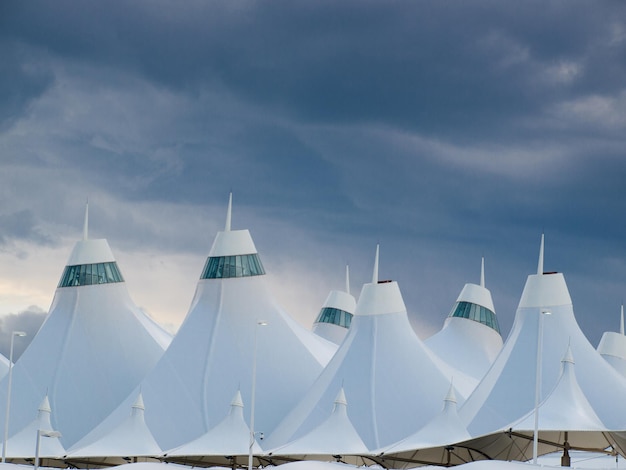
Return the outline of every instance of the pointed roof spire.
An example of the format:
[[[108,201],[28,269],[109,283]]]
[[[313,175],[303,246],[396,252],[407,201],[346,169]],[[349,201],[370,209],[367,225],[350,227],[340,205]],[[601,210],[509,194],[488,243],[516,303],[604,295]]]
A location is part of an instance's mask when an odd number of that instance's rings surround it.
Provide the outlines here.
[[[85,209],[84,225],[83,234],[83,239],[84,241],[88,240],[88,200],[87,198]]]
[[[622,303],[621,308],[620,327],[620,334],[623,335],[625,334],[624,321],[624,306]]]
[[[347,406],[347,400],[346,398],[344,389],[342,384],[342,386],[334,402],[335,405],[342,405]]]
[[[349,269],[349,265],[346,265],[346,293],[350,294],[350,282]]]
[[[542,232],[541,238],[540,249],[538,263],[537,274],[541,276],[544,272],[544,235]]]
[[[377,285],[378,281],[379,259],[379,244],[377,244],[376,249],[375,260],[374,265],[372,283]]]
[[[571,345],[569,343],[565,354],[561,361],[561,363],[565,364],[566,363],[574,364],[575,363],[571,349]]]
[[[38,409],[38,411],[41,411],[51,413],[51,407],[49,401],[48,395],[46,394],[40,405]]]
[[[139,392],[139,393],[135,402],[133,403],[132,408],[134,410],[136,409],[141,410],[145,410],[145,407],[143,399],[142,392]]]
[[[454,387],[453,382],[451,379],[450,387],[446,396],[444,399],[444,401],[446,405],[450,403],[457,403],[456,395],[454,391]]]
[[[238,407],[243,408],[244,406],[240,390],[238,390],[230,403],[231,407]]]
[[[231,231],[231,226],[232,206],[232,192],[230,192],[226,218],[225,229],[226,232]]]
[[[484,261],[484,257],[482,257],[481,260],[481,271],[480,282],[480,286],[484,288],[485,286],[485,274]]]

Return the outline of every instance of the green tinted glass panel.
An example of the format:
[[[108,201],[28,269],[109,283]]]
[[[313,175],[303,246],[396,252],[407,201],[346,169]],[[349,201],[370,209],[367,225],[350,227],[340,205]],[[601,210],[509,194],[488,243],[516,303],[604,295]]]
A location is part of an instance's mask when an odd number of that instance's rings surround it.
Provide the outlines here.
[[[467,318],[483,324],[495,330],[500,334],[499,326],[496,315],[491,310],[479,305],[467,302],[457,302],[450,313],[448,317],[454,317]]]
[[[266,274],[257,254],[242,255],[217,257],[209,257],[202,272],[201,279],[214,279],[225,278],[246,277]]]
[[[62,275],[58,287],[66,287],[90,285],[123,282],[125,282],[117,266],[116,262],[110,262],[106,263],[100,263],[79,265],[67,266]]]
[[[329,307],[326,307],[321,309],[321,310],[315,323],[326,323],[335,324],[349,329],[353,315],[350,313],[343,310]]]

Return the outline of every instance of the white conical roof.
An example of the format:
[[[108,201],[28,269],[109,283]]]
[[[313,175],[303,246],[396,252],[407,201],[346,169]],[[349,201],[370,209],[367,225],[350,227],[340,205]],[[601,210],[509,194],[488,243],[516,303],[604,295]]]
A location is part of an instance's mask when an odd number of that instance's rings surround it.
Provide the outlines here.
[[[383,452],[386,456],[407,454],[404,458],[411,458],[416,451],[433,447],[440,447],[466,440],[471,437],[464,424],[458,415],[457,410],[457,401],[452,384],[444,400],[444,406],[440,413],[435,416],[423,427],[418,431],[410,436],[394,444],[383,449],[379,453]]]
[[[116,266],[112,265],[115,260],[106,240],[81,240],[75,246],[61,280],[60,287],[71,277],[73,281],[66,287],[57,288],[49,313],[39,331],[13,369],[10,435],[29,423],[42,395],[47,391],[54,412],[52,425],[62,433],[62,442],[69,447],[105,418],[137,385],[163,354],[162,337],[158,338],[153,334],[157,327],[146,328],[146,316],[132,301]],[[0,403],[6,400],[7,379],[0,384]],[[4,422],[4,408],[0,408],[0,422]]]
[[[460,409],[459,413],[473,435],[487,434],[521,418],[534,408],[536,363],[539,332],[539,318],[543,317],[543,353],[541,359],[541,401],[556,385],[560,376],[560,359],[569,342],[577,362],[576,377],[581,390],[596,414],[608,429],[626,429],[626,403],[622,400],[626,389],[626,381],[613,370],[588,341],[580,329],[574,316],[573,307],[564,276],[560,273],[528,275],[511,332],[493,365],[476,389]],[[541,249],[539,271],[543,268],[543,249]]]
[[[539,405],[538,422],[538,428],[543,431],[601,431],[607,429],[595,412],[592,406],[586,398],[577,381],[573,356],[570,346],[562,360],[562,372],[557,384],[544,401]],[[523,431],[534,430],[534,409],[524,417],[509,425],[504,428]]]
[[[140,392],[132,406],[130,416],[111,432],[95,442],[85,447],[71,449],[67,457],[70,461],[74,459],[82,459],[96,457],[126,457],[149,456],[159,456],[162,452],[151,433],[146,424],[144,415],[145,411],[142,394]]]
[[[37,417],[33,420],[19,432],[10,438],[7,442],[6,458],[33,458],[35,454],[35,449],[38,430],[47,431],[54,431],[51,422],[51,407],[47,396],[45,396],[38,409]],[[60,457],[64,456],[66,452],[58,437],[40,437],[40,444],[39,455],[41,458],[48,457]]]
[[[410,326],[406,310],[398,284],[391,281],[364,284],[349,332],[336,354],[306,395],[281,424],[267,444],[277,447],[306,434],[317,427],[330,414],[330,406],[338,389],[343,386],[351,401],[348,415],[358,433],[369,448],[374,449],[395,442],[417,430],[436,414],[440,406],[440,401],[448,389],[449,381],[432,359],[430,354]],[[377,279],[376,268],[373,279]]]
[[[333,290],[328,295],[313,326],[313,332],[318,335],[338,345],[342,342],[346,335],[353,315],[356,308],[356,300],[349,292],[349,269],[346,265],[346,291]]]
[[[215,455],[226,456],[238,456],[247,455],[249,451],[250,437],[250,430],[244,417],[244,407],[241,394],[238,390],[231,403],[228,415],[214,427],[198,438],[190,442],[171,450],[165,452],[165,456],[170,457],[199,456],[211,456]],[[253,454],[259,454],[263,452],[256,439],[253,445]]]
[[[312,455],[322,456],[351,455],[360,455],[369,453],[368,449],[360,437],[347,414],[347,403],[345,391],[341,388],[334,402],[333,410],[328,418],[307,434],[292,442],[267,452],[271,455],[295,456]]]
[[[481,285],[467,283],[459,295],[451,313],[446,319],[442,330],[425,340],[425,344],[439,357],[452,367],[466,373],[479,380],[483,377],[501,350],[503,343],[497,324],[491,292],[484,285],[484,259],[481,264]],[[467,317],[456,316],[463,314],[462,307]]]
[[[620,332],[605,332],[602,337],[598,346],[597,350],[610,365],[623,376],[626,376],[626,337],[624,334],[624,308],[622,304],[621,310],[620,325]]]
[[[311,385],[337,347],[300,326],[279,307],[267,289],[265,277],[248,230],[228,230],[217,234],[203,277],[213,262],[226,266],[238,262],[255,263],[255,268],[238,277],[221,277],[216,274],[213,278],[200,279],[188,314],[163,358],[142,383],[143,398],[150,413],[146,415],[146,422],[162,448],[171,449],[199,437],[220,422],[234,390],[240,389],[246,402],[251,403],[253,363],[256,356],[256,395],[255,430],[268,434]],[[119,408],[85,439],[85,443],[106,433],[120,421],[122,415]],[[264,320],[268,326],[258,326],[258,320]],[[129,406],[128,398],[124,407]],[[257,344],[255,356],[255,336]]]
[[[534,408],[523,417],[503,427],[500,431],[464,442],[461,447],[465,449],[476,449],[489,458],[499,459],[522,460],[530,459],[534,453],[532,444],[536,418],[538,433],[538,455],[556,452],[561,453],[564,445],[569,449],[595,449],[597,453],[611,447],[619,452],[623,452],[624,446],[619,433],[606,432],[608,428],[599,418],[577,381],[573,355],[570,346],[562,360],[562,372],[556,385],[543,402],[539,404],[536,416]]]

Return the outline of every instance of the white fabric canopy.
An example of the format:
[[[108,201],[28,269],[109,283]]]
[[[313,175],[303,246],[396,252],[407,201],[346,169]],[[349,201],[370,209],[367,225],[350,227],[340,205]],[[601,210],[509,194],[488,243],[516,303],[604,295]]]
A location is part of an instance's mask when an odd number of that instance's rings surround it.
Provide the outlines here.
[[[228,415],[214,427],[197,439],[171,450],[167,451],[164,455],[170,461],[185,463],[188,459],[197,462],[199,457],[206,456],[247,456],[249,451],[250,437],[250,429],[246,422],[243,414],[244,406],[240,392],[238,391],[232,401]],[[261,454],[263,451],[255,438],[252,450],[253,454]]]
[[[502,428],[521,418],[534,408],[537,343],[539,338],[539,318],[543,320],[543,353],[541,359],[541,401],[555,388],[560,376],[560,360],[569,345],[577,363],[576,372],[577,381],[587,401],[608,430],[626,430],[626,403],[622,398],[626,392],[626,382],[599,354],[587,340],[576,322],[571,301],[563,275],[559,273],[529,275],[519,306],[512,330],[500,354],[485,377],[460,409],[460,415],[468,425],[468,429],[474,435],[486,434]]]
[[[88,446],[72,450],[67,456],[67,461],[72,463],[72,460],[83,462],[90,460],[100,463],[110,462],[112,458],[150,456],[158,457],[163,451],[158,445],[145,423],[144,415],[145,407],[141,393],[140,393],[132,407],[130,415],[114,430]]]
[[[377,268],[375,268],[374,283],[364,284],[348,334],[331,361],[305,396],[283,421],[269,440],[268,445],[276,447],[301,437],[313,430],[325,420],[330,413],[334,398],[342,386],[350,399],[348,414],[350,420],[368,448],[375,449],[395,442],[416,431],[437,413],[450,384],[450,378],[444,375],[410,325],[402,296],[396,282],[377,283]]]
[[[458,317],[447,317],[442,329],[424,341],[427,347],[448,364],[454,368],[467,374],[478,380],[482,379],[502,348],[503,342],[500,333],[493,328],[474,319]],[[491,292],[484,286],[484,261],[481,265],[481,285],[469,283],[464,286],[456,301],[481,306],[495,313]]]
[[[133,389],[154,366],[163,354],[163,331],[155,324],[146,320],[145,313],[135,306],[128,293],[125,282],[108,283],[62,287],[57,288],[48,316],[33,340],[13,367],[10,431],[11,436],[29,423],[43,395],[47,393],[54,412],[51,424],[63,434],[62,441],[67,448],[105,418]],[[106,240],[80,240],[75,246],[67,265],[113,262],[114,258]],[[7,382],[6,376],[0,385],[0,403],[6,402]],[[0,406],[0,422],[4,422],[5,408]],[[152,327],[148,329],[146,323],[151,323]]]
[[[323,460],[336,456],[357,455],[367,455],[369,451],[348,417],[347,410],[348,405],[343,387],[335,398],[333,410],[328,418],[315,428],[305,435],[281,447],[268,451],[268,455],[275,456],[290,456],[300,459],[306,459],[317,458]]]
[[[37,417],[26,426],[7,441],[6,458],[22,460],[28,458],[34,458],[37,436],[38,431],[54,431],[51,422],[51,407],[47,396],[45,396],[39,407]],[[58,437],[50,437],[42,436],[40,439],[39,454],[40,458],[56,458],[64,456],[66,452]]]
[[[374,452],[379,457],[383,458],[386,465],[395,468],[413,467],[417,462],[448,463],[448,455],[444,448],[456,443],[472,438],[457,413],[456,399],[452,385],[445,399],[442,411],[431,419],[428,423],[417,432],[394,444]]]
[[[267,288],[265,274],[242,277],[224,277],[200,279],[188,314],[164,356],[140,385],[147,410],[146,421],[161,448],[171,449],[194,440],[214,427],[222,420],[234,391],[240,389],[245,403],[251,403],[253,371],[255,365],[256,398],[255,429],[268,435],[311,385],[336,349],[336,345],[315,335],[298,324],[279,307]],[[227,230],[218,233],[208,258],[256,254],[256,249],[249,232],[245,230],[231,231],[227,222]],[[86,445],[111,431],[124,417],[130,403],[130,396],[110,416],[78,444]],[[258,325],[261,320],[266,326]]]

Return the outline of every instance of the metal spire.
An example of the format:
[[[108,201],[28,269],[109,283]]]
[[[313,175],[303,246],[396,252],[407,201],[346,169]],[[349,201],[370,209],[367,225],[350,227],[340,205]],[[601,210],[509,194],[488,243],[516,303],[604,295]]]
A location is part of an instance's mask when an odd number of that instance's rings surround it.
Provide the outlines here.
[[[231,225],[232,205],[232,191],[229,195],[229,201],[228,205],[227,212],[225,227],[225,231],[230,231],[231,229]]]
[[[621,307],[621,311],[620,326],[620,332],[623,336],[625,334],[624,321],[624,306],[622,303]]]
[[[544,235],[542,232],[541,239],[540,250],[539,255],[537,273],[538,275],[542,275],[544,272]]]
[[[377,244],[376,249],[375,261],[374,266],[372,282],[373,284],[377,284],[378,282],[378,276],[379,256],[379,244]]]
[[[481,260],[481,271],[480,282],[480,286],[484,288],[485,286],[485,272],[484,261],[484,257],[482,257]]]
[[[350,294],[350,284],[349,269],[349,265],[346,265],[346,293]]]
[[[83,233],[83,239],[84,241],[88,240],[88,198],[86,204],[85,209],[84,226]]]

